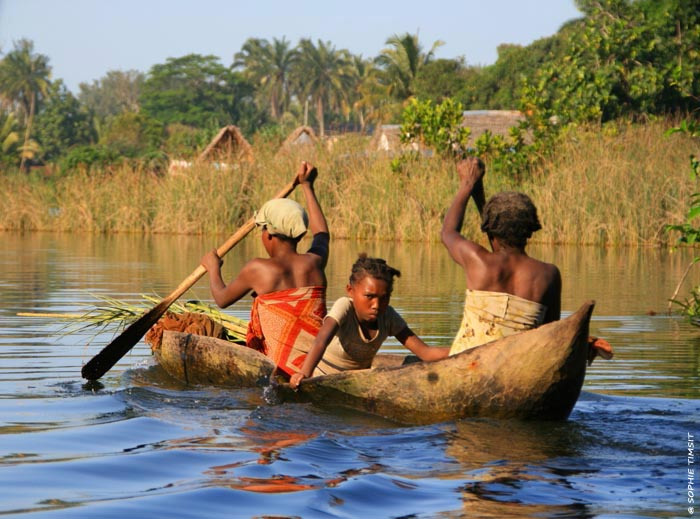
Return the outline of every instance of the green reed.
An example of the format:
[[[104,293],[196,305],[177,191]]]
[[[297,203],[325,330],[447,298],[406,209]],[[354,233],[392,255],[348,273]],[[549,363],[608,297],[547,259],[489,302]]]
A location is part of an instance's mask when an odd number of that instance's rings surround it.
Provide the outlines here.
[[[390,155],[367,152],[368,139],[349,134],[332,143],[283,152],[270,145],[255,146],[255,160],[221,168],[202,163],[174,174],[157,174],[131,166],[117,166],[94,172],[73,171],[58,177],[43,178],[17,173],[0,173],[0,185],[5,195],[0,207],[0,230],[24,230],[204,234],[229,234],[246,220],[269,197],[291,180],[301,159],[312,161],[320,169],[316,189],[334,238],[360,238],[386,240],[438,241],[443,216],[458,185],[453,163],[439,158],[424,157],[410,163],[401,174],[392,171]],[[694,187],[687,174],[687,159],[692,150],[692,141],[680,134],[664,137],[664,131],[675,124],[670,121],[659,121],[641,125],[621,124],[604,128],[579,128],[567,132],[553,156],[521,184],[489,171],[485,180],[487,196],[502,189],[517,189],[531,195],[538,208],[544,229],[533,237],[539,242],[614,245],[659,245],[670,241],[663,229],[666,224],[683,220]],[[475,237],[480,235],[476,211],[469,206],[463,233]],[[300,189],[291,196],[302,202]]]

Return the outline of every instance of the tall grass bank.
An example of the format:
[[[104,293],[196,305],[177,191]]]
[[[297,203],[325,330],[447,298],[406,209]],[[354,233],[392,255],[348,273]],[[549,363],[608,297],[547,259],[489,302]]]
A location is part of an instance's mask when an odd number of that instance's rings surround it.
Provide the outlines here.
[[[149,171],[126,166],[100,171],[73,171],[52,178],[8,172],[0,174],[0,186],[4,194],[0,207],[0,229],[16,231],[175,233],[195,234],[228,233],[244,222],[259,206],[292,178],[300,159],[313,161],[319,168],[317,191],[334,237],[438,242],[442,219],[458,183],[453,163],[436,158],[422,157],[400,173],[392,172],[390,156],[366,153],[366,141],[350,136],[338,140],[331,151],[322,146],[279,155],[276,149],[255,149],[255,160],[223,169],[204,164],[174,174],[156,175]],[[539,210],[544,229],[535,235],[536,242],[611,245],[663,245],[671,239],[663,230],[665,224],[683,221],[697,184],[689,175],[688,157],[694,150],[692,140],[681,134],[663,136],[672,123],[659,121],[647,124],[572,130],[565,136],[552,157],[543,162],[539,169],[520,183],[487,171],[485,182],[487,195],[507,189],[524,191],[532,197]],[[480,235],[476,212],[468,207],[464,233],[473,236]]]

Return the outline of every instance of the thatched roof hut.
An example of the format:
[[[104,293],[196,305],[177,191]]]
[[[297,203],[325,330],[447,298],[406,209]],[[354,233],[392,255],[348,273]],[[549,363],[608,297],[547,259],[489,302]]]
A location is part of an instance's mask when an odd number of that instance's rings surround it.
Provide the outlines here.
[[[280,150],[288,150],[297,147],[312,145],[314,145],[319,141],[313,129],[308,126],[300,126],[292,132],[289,135],[282,144]]]
[[[472,146],[478,137],[488,130],[494,135],[499,135],[507,138],[510,127],[518,125],[520,121],[526,118],[520,111],[514,110],[470,110],[463,112],[462,125],[471,128],[469,143]]]
[[[231,125],[222,128],[197,159],[200,161],[206,160],[210,161],[225,162],[228,160],[252,160],[253,156],[253,151],[251,146],[247,141],[237,126]]]

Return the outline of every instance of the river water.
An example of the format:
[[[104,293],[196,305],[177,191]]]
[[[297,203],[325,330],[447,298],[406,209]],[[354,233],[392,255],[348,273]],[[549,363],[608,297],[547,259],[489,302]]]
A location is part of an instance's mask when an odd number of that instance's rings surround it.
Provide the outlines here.
[[[16,317],[17,312],[82,312],[101,295],[139,302],[141,293],[166,295],[195,268],[203,252],[217,244],[210,238],[33,234],[0,234],[0,515],[75,517],[305,517],[694,517],[700,510],[689,512],[688,469],[697,470],[698,458],[689,459],[688,438],[700,435],[700,330],[666,313],[667,303],[693,254],[687,251],[532,246],[531,254],[559,264],[564,278],[563,312],[568,315],[587,299],[598,300],[590,332],[608,339],[616,349],[613,361],[597,361],[589,368],[582,395],[567,422],[528,422],[474,419],[424,426],[404,426],[372,416],[303,404],[266,405],[260,389],[228,390],[206,387],[183,387],[154,367],[148,348],[141,342],[99,382],[91,385],[80,378],[80,367],[113,338],[113,331],[64,333],[65,322],[55,317]],[[418,334],[431,344],[448,344],[460,321],[464,277],[438,244],[334,242],[329,267],[329,303],[342,294],[350,266],[359,251],[384,257],[404,274],[396,283],[392,303]],[[227,256],[224,272],[227,279],[250,257],[263,253],[253,235]],[[209,300],[207,284],[201,280],[187,297]],[[233,313],[247,318],[250,298],[233,306]],[[700,280],[696,273],[683,285],[682,294]],[[386,344],[385,351],[400,351],[396,341]]]

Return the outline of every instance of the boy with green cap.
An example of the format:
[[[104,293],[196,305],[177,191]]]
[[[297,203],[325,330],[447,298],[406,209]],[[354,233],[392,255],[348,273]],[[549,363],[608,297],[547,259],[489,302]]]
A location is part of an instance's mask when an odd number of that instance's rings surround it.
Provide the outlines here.
[[[269,258],[255,258],[247,262],[234,280],[226,285],[221,274],[222,261],[214,250],[204,256],[200,262],[208,271],[212,296],[219,307],[228,307],[251,291],[254,298],[246,341],[248,346],[264,353],[288,376],[299,371],[326,314],[326,292],[327,282],[324,270],[328,260],[330,236],[324,214],[316,197],[313,184],[317,176],[317,169],[307,162],[302,162],[296,177],[303,190],[308,213],[296,202],[286,199],[274,199],[265,203],[256,215],[256,223],[262,230],[261,239]],[[309,228],[313,236],[311,246],[306,253],[297,253],[297,245]]]

